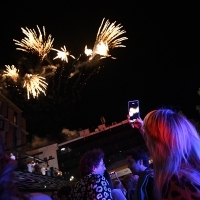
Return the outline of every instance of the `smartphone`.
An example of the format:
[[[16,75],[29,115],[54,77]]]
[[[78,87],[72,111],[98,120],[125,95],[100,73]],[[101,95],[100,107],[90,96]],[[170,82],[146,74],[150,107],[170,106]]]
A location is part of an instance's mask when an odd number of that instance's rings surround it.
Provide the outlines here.
[[[113,171],[109,173],[110,176],[116,173],[114,172],[116,171]]]
[[[116,175],[115,171],[110,172],[109,174],[112,180],[112,178],[117,178]]]
[[[128,122],[133,123],[134,123],[136,119],[140,117],[139,104],[139,100],[135,100],[131,101],[128,101],[128,113],[130,117],[130,121]]]

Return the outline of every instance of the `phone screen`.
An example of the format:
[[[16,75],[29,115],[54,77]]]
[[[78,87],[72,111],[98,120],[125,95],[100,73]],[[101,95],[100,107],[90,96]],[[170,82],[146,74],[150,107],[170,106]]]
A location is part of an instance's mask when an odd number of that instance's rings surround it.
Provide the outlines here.
[[[134,123],[135,120],[140,117],[139,106],[139,101],[137,100],[132,100],[134,101],[129,101],[128,104],[128,113],[130,117],[130,123]]]

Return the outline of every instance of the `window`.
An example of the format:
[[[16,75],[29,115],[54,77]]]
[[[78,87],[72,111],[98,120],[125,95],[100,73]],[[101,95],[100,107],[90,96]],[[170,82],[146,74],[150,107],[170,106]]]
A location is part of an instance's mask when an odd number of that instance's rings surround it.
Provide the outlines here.
[[[17,129],[15,128],[13,128],[13,146],[16,147],[17,145]]]
[[[2,130],[3,132],[4,128],[4,122],[1,118],[0,123],[0,130]]]
[[[17,114],[18,113],[14,112],[14,116],[13,121],[16,125],[17,123]]]
[[[0,113],[2,116],[2,101],[0,101]]]

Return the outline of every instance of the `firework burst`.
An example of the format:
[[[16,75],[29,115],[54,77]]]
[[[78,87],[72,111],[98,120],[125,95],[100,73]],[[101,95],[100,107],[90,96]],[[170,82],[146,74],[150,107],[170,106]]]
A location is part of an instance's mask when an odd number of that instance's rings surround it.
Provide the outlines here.
[[[119,37],[127,31],[123,30],[121,24],[115,25],[116,22],[114,22],[110,24],[109,20],[106,21],[104,25],[104,19],[103,19],[98,31],[92,53],[90,60],[94,58],[96,54],[98,54],[104,57],[106,57],[111,56],[107,53],[109,52],[109,48],[125,47],[126,46],[121,44],[122,42],[123,41],[129,39],[126,37]]]
[[[108,54],[109,50],[107,43],[105,43],[102,41],[101,41],[96,45],[95,49],[94,54],[98,54],[103,57],[107,57],[111,55]]]
[[[71,56],[68,50],[67,52],[65,45],[62,49],[62,46],[61,49],[62,51],[52,48],[52,50],[57,51],[57,55],[54,59],[60,58],[62,61],[66,61],[68,64],[68,56],[69,56],[75,59],[75,58],[72,54]]]
[[[46,39],[46,34],[44,25],[43,27],[43,36],[42,34],[39,27],[37,26],[38,31],[39,33],[39,37],[37,34],[35,30],[28,29],[27,26],[24,30],[24,28],[21,28],[23,33],[27,36],[26,37],[20,41],[14,39],[16,45],[21,46],[16,50],[21,50],[27,52],[37,53],[42,60],[45,58],[45,57],[50,51],[52,47],[53,41],[54,39],[51,38],[51,35],[49,35]]]
[[[17,80],[19,76],[18,72],[20,71],[13,65],[12,66],[6,65],[5,65],[6,69],[7,70],[2,71],[4,72],[3,76],[11,77],[14,82],[17,82]]]
[[[86,44],[85,49],[84,53],[87,55],[85,56],[91,56],[92,54],[92,49],[88,49]]]
[[[38,75],[26,74],[24,78],[24,83],[23,88],[24,86],[27,90],[27,96],[28,100],[30,98],[30,94],[34,97],[32,98],[38,97],[39,94],[42,93],[45,95],[46,95],[47,83],[45,80],[45,78]]]
[[[13,64],[12,66],[6,65],[6,70],[4,70],[2,75],[4,80],[8,77],[13,80],[16,84],[22,82],[22,86],[27,89],[27,94],[28,100],[31,96],[35,98],[42,94],[46,95],[46,91],[48,85],[46,81],[49,80],[49,86],[53,86],[52,95],[59,94],[64,94],[59,90],[64,88],[65,92],[69,82],[75,83],[73,91],[81,85],[81,89],[86,83],[86,82],[93,74],[98,73],[102,63],[101,60],[103,58],[113,58],[110,53],[110,49],[120,47],[126,47],[121,43],[128,38],[120,36],[125,33],[125,32],[120,24],[117,25],[116,22],[111,23],[107,20],[103,19],[98,30],[93,48],[94,49],[89,49],[86,45],[83,53],[79,54],[76,58],[63,46],[60,50],[53,48],[53,42],[54,40],[51,35],[46,35],[45,29],[44,25],[42,32],[38,26],[36,30],[32,29],[25,28],[21,28],[23,34],[26,36],[20,41],[14,39],[15,45],[17,45],[17,49],[29,53],[33,53],[37,55],[40,59],[34,60],[33,64],[28,62],[26,58],[20,60],[18,68],[21,70],[19,75],[19,71]],[[58,55],[51,59],[48,54],[51,50],[56,51]],[[55,64],[53,60],[60,58],[63,62],[61,67],[60,64]],[[70,64],[71,59],[68,58],[71,57],[76,60],[71,62],[72,66],[65,70],[66,64]],[[79,75],[74,77],[75,80],[70,81],[70,78],[77,74]],[[25,74],[26,76],[20,77],[20,74]],[[85,73],[86,69],[89,73],[87,74]],[[66,92],[63,93],[66,95]],[[70,90],[71,93],[71,85]]]
[[[128,39],[127,37],[123,37],[119,38],[118,37],[126,32],[125,30],[121,30],[122,27],[124,27],[120,25],[122,24],[118,24],[116,27],[115,24],[117,22],[110,23],[108,19],[103,26],[104,20],[103,18],[100,28],[99,26],[99,28],[96,39],[96,42],[97,44],[102,41],[105,45],[107,42],[108,47],[111,48],[121,47],[125,47],[125,45],[121,45],[121,42],[124,40]]]

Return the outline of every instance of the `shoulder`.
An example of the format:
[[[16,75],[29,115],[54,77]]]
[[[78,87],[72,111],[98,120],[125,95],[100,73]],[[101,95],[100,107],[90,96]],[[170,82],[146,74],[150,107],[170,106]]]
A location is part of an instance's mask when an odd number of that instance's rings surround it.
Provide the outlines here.
[[[139,176],[138,182],[154,182],[154,173],[152,169],[147,169],[143,171]]]
[[[154,186],[154,176],[153,171],[154,170],[148,169],[144,171],[139,175],[139,177],[137,185],[137,189],[145,191],[147,193],[149,197],[154,195],[152,193]],[[154,198],[149,198],[152,199]]]
[[[82,190],[80,191],[84,191],[87,186],[92,184],[92,185],[96,183],[99,178],[98,176],[95,176],[92,174],[84,176],[80,181],[78,181],[75,185],[73,191],[76,192],[80,189]]]
[[[125,196],[124,195],[120,189],[113,189],[112,191],[112,195],[113,199],[118,200],[126,200]]]
[[[26,194],[25,197],[31,200],[42,200],[40,199],[45,200],[51,200],[51,197],[45,194],[41,193],[28,193],[30,194]]]
[[[100,175],[91,174],[84,177],[78,182],[76,184],[71,193],[71,198],[74,199],[80,199],[87,194],[88,197],[90,197],[90,199],[99,199],[103,198],[108,199],[112,199],[111,192],[111,190],[105,177]]]
[[[184,198],[189,199],[200,199],[200,185],[196,185],[191,182],[185,177],[178,178],[178,176],[174,175],[164,187],[163,190],[163,199],[173,199],[175,198],[180,199]]]
[[[90,193],[89,191],[91,198],[92,199],[112,199],[111,189],[108,183],[108,182],[105,177],[101,175],[97,175],[93,174],[91,177],[92,181],[90,183]]]
[[[105,177],[101,175],[97,174],[92,174],[85,176],[82,180],[83,182],[96,183],[96,184],[99,183],[108,184],[108,183]]]
[[[70,196],[70,198],[76,200],[74,199],[79,199],[83,198],[85,190],[86,190],[86,184],[83,180],[82,178],[81,180],[76,183],[72,189]]]

